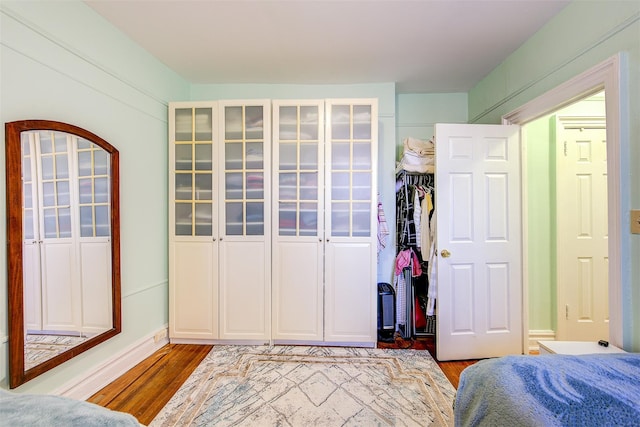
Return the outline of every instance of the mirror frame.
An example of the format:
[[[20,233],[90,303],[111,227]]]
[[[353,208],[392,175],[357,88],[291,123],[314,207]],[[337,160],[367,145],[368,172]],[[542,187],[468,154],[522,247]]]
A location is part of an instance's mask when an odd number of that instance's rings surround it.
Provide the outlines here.
[[[25,120],[5,123],[6,185],[7,235],[8,303],[9,369],[9,386],[13,389],[113,337],[121,332],[121,281],[120,248],[119,185],[119,151],[106,141],[89,131],[67,123],[45,120]],[[50,130],[69,133],[85,139],[97,145],[109,153],[111,178],[110,187],[111,204],[110,208],[112,281],[112,328],[48,360],[25,371],[24,343],[25,335],[23,285],[23,205],[21,131]]]

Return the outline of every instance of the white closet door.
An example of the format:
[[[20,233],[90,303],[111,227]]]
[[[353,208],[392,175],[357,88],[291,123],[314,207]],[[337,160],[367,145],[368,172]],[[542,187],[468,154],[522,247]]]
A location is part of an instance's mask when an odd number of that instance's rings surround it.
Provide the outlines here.
[[[221,131],[220,136],[220,208],[219,212],[220,258],[219,270],[220,278],[220,338],[225,340],[258,341],[270,340],[271,324],[271,300],[270,277],[271,272],[270,193],[270,156],[271,146],[270,103],[264,100],[230,102],[219,103]]]
[[[79,332],[81,328],[81,293],[79,275],[79,266],[77,261],[75,212],[71,208],[74,188],[71,173],[74,163],[72,155],[71,138],[68,134],[46,131],[39,131],[36,136],[36,147],[39,179],[39,225],[41,246],[43,313],[43,330],[54,331]]]
[[[439,360],[475,359],[522,353],[522,294],[520,166],[519,126],[437,124],[435,128],[436,144],[436,200],[438,259],[437,264],[437,356]]]
[[[323,211],[322,184],[323,180],[324,102],[316,100],[306,101],[273,101],[273,165],[274,170],[273,177],[273,254],[272,336],[276,343],[319,342],[323,340]]]
[[[325,211],[325,341],[374,346],[377,340],[376,321],[377,310],[376,301],[377,290],[375,269],[376,245],[376,208],[377,122],[377,100],[341,100],[327,100],[325,200],[327,204]]]
[[[196,339],[212,341],[218,338],[219,329],[218,314],[218,286],[217,191],[217,134],[215,130],[218,117],[215,103],[171,103],[170,111],[169,134],[170,138],[169,157],[170,176],[169,183],[169,291],[169,335],[173,343],[182,340]]]

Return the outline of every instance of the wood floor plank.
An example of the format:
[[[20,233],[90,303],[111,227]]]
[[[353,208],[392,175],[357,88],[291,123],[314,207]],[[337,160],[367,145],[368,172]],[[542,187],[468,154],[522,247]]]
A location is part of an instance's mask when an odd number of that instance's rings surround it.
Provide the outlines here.
[[[207,345],[183,345],[169,344],[139,364],[120,378],[98,392],[88,400],[110,409],[133,414],[141,424],[149,424],[160,411],[209,352],[213,346]]]

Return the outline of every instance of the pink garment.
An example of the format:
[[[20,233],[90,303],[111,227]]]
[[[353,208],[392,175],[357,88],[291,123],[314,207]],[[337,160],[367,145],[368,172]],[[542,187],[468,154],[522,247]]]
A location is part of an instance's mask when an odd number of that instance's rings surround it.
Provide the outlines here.
[[[415,277],[420,276],[422,272],[418,257],[412,249],[406,249],[399,252],[396,258],[395,270],[395,274],[397,275],[401,274],[403,269],[406,267],[412,267],[412,276]]]
[[[405,267],[409,266],[411,262],[411,249],[407,249],[399,252],[396,258],[395,271],[395,275],[400,275]]]

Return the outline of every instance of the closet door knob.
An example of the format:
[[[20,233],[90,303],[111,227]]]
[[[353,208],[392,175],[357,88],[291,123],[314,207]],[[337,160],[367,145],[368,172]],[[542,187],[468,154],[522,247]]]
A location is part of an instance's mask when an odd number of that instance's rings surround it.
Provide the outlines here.
[[[213,239],[214,243],[216,240],[216,238],[214,236]]]
[[[444,249],[441,251],[441,255],[443,258],[447,258],[451,256],[451,254],[448,250]]]

